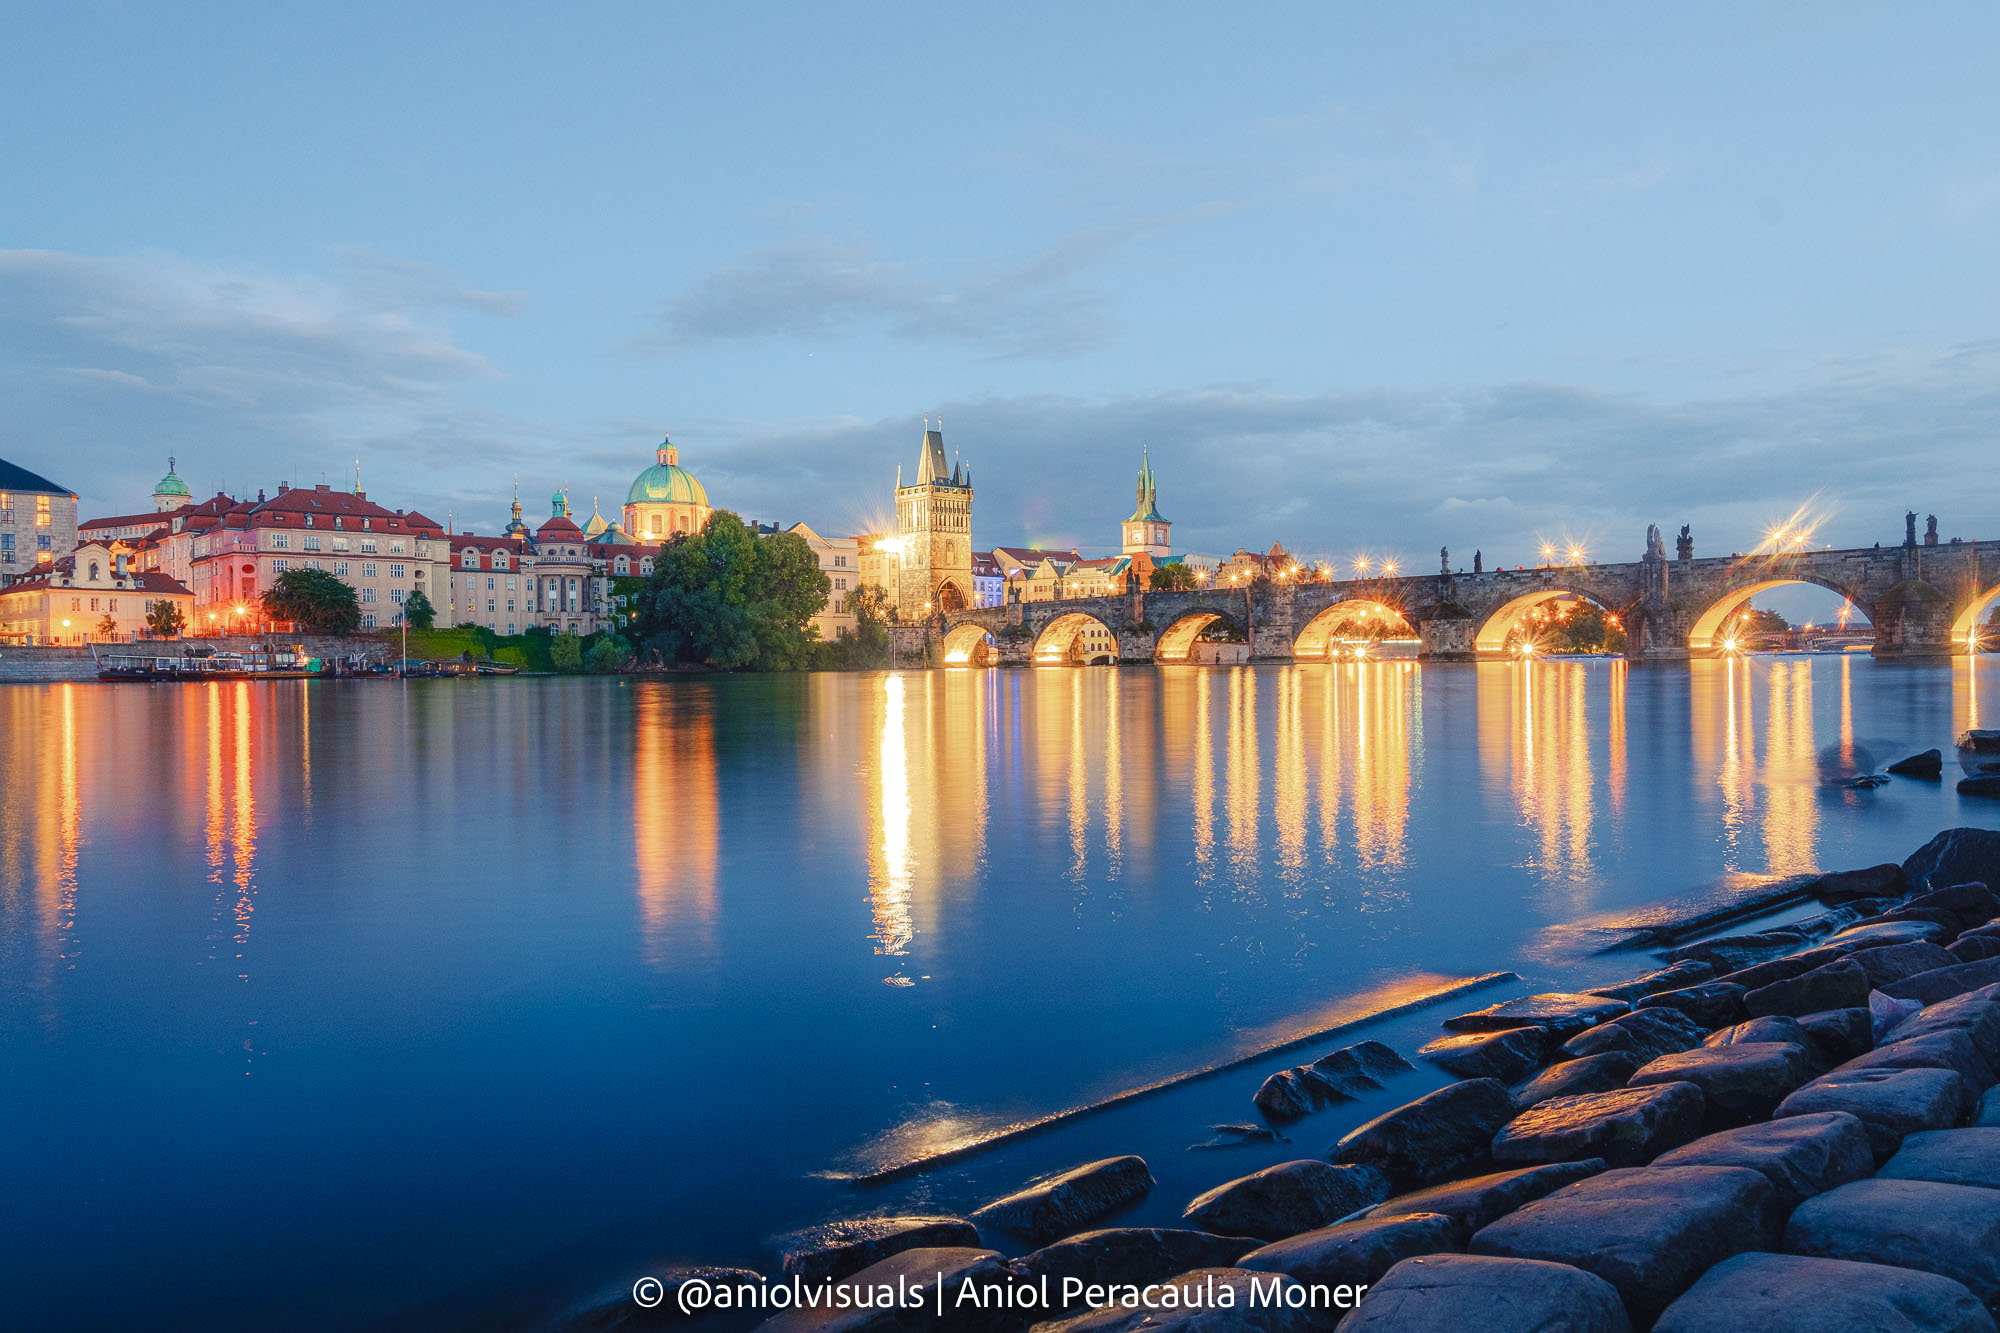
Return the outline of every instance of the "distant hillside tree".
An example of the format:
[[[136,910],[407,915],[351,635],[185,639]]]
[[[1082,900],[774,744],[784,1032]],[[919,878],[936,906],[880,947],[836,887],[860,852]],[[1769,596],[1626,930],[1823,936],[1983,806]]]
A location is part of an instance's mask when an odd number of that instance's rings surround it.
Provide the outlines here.
[[[417,630],[430,630],[435,622],[436,610],[422,589],[418,589],[410,593],[403,606],[403,620],[409,628]]]
[[[733,512],[716,511],[701,532],[675,538],[664,547],[640,596],[635,632],[647,650],[670,662],[705,665],[719,669],[796,670],[808,665],[816,635],[809,622],[825,605],[832,586],[804,538],[786,532],[758,538]]]

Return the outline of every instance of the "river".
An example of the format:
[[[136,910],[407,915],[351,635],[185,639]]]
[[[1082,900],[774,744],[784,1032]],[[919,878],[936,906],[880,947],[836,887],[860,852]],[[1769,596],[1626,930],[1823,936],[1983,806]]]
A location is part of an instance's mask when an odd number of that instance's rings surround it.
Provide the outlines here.
[[[1828,780],[1872,769],[2000,716],[2000,659],[1912,667],[1822,655],[1632,668],[1616,660],[976,671],[851,675],[17,686],[0,689],[0,1301],[14,1326],[294,1327],[529,1325],[583,1288],[668,1257],[754,1263],[771,1233],[850,1206],[837,1176],[990,1121],[1043,1112],[1229,1055],[1333,997],[1506,968],[1559,973],[1562,924],[1810,869],[1898,860],[1944,826],[2000,823],[2000,806],[1912,780],[1857,793]]]

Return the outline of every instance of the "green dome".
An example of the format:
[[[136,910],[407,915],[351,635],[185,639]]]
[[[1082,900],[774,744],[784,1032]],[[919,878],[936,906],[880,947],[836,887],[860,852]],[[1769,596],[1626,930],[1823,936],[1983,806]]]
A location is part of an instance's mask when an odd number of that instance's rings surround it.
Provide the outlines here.
[[[171,471],[154,487],[153,494],[157,496],[168,495],[191,498],[191,492],[187,484]]]
[[[659,461],[639,474],[628,491],[626,504],[678,503],[707,507],[709,503],[705,490],[693,475],[678,465],[677,452],[670,444],[664,443],[658,452]]]

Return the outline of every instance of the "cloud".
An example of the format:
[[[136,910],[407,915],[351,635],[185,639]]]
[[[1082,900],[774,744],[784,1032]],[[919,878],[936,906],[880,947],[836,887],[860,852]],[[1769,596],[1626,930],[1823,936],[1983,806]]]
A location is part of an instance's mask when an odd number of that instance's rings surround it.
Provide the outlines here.
[[[1022,259],[982,262],[953,275],[933,274],[916,265],[884,259],[864,243],[809,236],[767,245],[726,266],[700,276],[660,305],[652,332],[631,344],[639,352],[678,352],[714,343],[773,338],[828,340],[857,329],[877,329],[902,342],[953,342],[1001,357],[1055,357],[1104,342],[1111,334],[1102,299],[1076,281],[1089,267],[1130,238],[1170,221],[1164,219],[1108,223],[1070,233]]]

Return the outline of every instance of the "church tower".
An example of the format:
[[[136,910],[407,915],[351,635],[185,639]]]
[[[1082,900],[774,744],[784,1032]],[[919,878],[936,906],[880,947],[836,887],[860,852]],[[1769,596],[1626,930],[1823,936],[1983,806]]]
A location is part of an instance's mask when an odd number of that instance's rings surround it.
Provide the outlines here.
[[[892,592],[903,620],[922,619],[939,611],[955,612],[977,604],[972,574],[970,524],[973,495],[969,469],[955,462],[948,469],[940,429],[931,429],[927,421],[914,481],[904,485],[900,473],[895,491],[899,566]]]
[[[1142,454],[1142,465],[1137,478],[1135,511],[1122,525],[1122,553],[1129,557],[1144,553],[1157,561],[1171,555],[1170,531],[1171,522],[1158,512],[1155,480],[1148,454]]]

